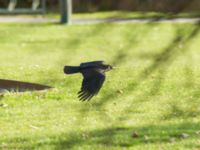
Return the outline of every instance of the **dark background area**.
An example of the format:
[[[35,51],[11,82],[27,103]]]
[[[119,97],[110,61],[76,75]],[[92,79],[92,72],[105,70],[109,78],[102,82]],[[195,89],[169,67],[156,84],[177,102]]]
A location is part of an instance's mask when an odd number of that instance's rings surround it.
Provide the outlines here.
[[[140,11],[147,11],[168,12],[181,12],[179,11],[186,12],[195,12],[200,10],[200,0],[72,0],[73,2],[73,8],[74,12],[91,12],[100,11],[117,10],[121,10]],[[59,11],[59,0],[47,0],[47,5],[48,11]],[[18,3],[17,7],[30,7],[32,0],[18,0]],[[9,0],[0,0],[0,7],[6,7]]]

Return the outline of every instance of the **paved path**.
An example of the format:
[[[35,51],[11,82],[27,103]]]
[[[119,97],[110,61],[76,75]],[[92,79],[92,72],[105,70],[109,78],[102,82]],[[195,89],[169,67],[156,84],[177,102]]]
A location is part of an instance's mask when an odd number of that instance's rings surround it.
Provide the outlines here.
[[[37,17],[29,17],[25,16],[27,17],[12,16],[0,16],[0,23],[49,23],[58,22],[58,20],[52,19],[48,19],[44,17],[41,16]]]
[[[164,23],[200,23],[200,17],[198,18],[178,18],[170,19],[156,18],[144,19],[128,18],[124,19],[122,18],[114,18],[96,19],[72,19],[72,24],[90,24],[107,22],[122,23],[149,23],[153,22]],[[38,17],[28,17],[10,16],[0,16],[0,23],[59,23],[59,20],[55,19],[51,19],[40,16]]]
[[[161,22],[178,23],[198,23],[200,22],[200,18],[178,18],[170,19],[166,19],[160,18],[162,19],[156,18],[144,19],[140,19],[130,18],[126,19],[120,18],[122,19],[114,18],[108,18],[106,19],[79,19],[73,20],[73,23],[77,24],[81,24],[98,23],[107,22],[124,23],[146,23],[157,22]]]

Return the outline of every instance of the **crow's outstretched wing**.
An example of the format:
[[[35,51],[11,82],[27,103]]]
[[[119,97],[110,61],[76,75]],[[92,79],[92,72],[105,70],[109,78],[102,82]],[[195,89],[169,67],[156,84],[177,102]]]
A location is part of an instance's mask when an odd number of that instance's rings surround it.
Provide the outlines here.
[[[90,61],[92,62],[88,62],[82,63],[79,65],[82,67],[88,67],[97,66],[104,63],[104,61]]]
[[[90,100],[94,95],[98,94],[98,93],[102,86],[105,80],[105,76],[104,73],[102,73],[95,69],[89,69],[82,72],[84,78],[82,84],[81,90],[78,93],[78,98],[79,96],[80,100],[86,101],[84,100]]]

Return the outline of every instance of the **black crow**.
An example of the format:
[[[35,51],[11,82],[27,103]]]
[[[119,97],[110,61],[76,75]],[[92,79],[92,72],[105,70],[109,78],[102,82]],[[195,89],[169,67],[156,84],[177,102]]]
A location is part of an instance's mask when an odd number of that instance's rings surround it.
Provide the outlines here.
[[[91,61],[93,62],[89,62],[81,63],[80,66],[65,66],[64,69],[64,73],[68,74],[81,73],[83,76],[82,86],[79,92],[78,91],[78,96],[82,101],[89,100],[95,95],[98,94],[98,93],[102,86],[105,80],[105,72],[111,70],[113,66],[105,64],[103,61]]]

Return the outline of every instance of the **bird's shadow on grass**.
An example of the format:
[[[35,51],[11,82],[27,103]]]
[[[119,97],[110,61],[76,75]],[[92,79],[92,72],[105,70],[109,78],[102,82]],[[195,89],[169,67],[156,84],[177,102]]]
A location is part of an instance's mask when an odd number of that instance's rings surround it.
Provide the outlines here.
[[[200,136],[199,133],[200,128],[199,123],[193,123],[185,122],[180,124],[156,125],[149,125],[141,127],[115,127],[95,130],[87,131],[80,131],[82,132],[77,131],[45,137],[49,139],[47,140],[43,137],[38,137],[37,139],[21,138],[22,137],[16,138],[2,139],[0,142],[2,143],[6,143],[6,145],[1,144],[0,147],[6,149],[6,148],[10,149],[14,148],[25,149],[31,149],[42,148],[48,145],[50,149],[52,147],[55,149],[70,149],[82,146],[103,146],[108,148],[111,147],[125,148],[129,148],[133,146],[140,145],[161,143],[177,143],[183,140],[187,140],[196,139]],[[196,145],[183,145],[192,148],[198,148],[197,142]],[[31,142],[33,144],[27,144]],[[135,135],[136,132],[136,137]]]

